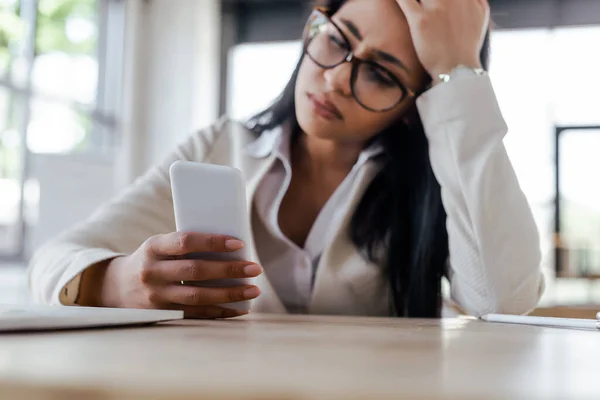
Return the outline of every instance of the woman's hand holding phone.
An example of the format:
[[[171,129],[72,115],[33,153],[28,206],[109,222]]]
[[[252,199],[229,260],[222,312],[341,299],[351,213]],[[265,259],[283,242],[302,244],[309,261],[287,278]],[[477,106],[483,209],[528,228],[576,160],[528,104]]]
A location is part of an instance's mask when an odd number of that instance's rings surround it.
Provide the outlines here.
[[[107,265],[97,266],[96,272],[91,271],[87,278],[85,273],[82,282],[82,290],[87,281],[95,280],[95,286],[102,282],[94,300],[88,299],[83,303],[97,303],[92,305],[121,308],[175,309],[184,311],[186,318],[229,318],[244,315],[246,311],[229,309],[219,305],[253,299],[260,295],[259,287],[252,285],[246,285],[230,287],[205,287],[183,284],[183,282],[200,282],[224,279],[252,278],[262,274],[262,268],[257,264],[246,261],[212,261],[193,259],[186,257],[193,253],[231,253],[244,248],[244,243],[231,237],[198,233],[176,232],[150,238],[131,255],[114,259]]]

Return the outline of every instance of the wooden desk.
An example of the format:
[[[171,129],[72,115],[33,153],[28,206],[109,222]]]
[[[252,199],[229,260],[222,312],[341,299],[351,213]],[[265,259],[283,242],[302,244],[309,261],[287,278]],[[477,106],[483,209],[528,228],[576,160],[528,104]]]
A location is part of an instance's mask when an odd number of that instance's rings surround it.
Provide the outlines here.
[[[21,335],[0,335],[0,399],[256,399],[539,399],[600,398],[600,332],[553,329],[525,326],[491,324],[469,319],[457,319],[437,321],[328,317],[259,316],[228,321],[183,321],[144,328],[114,329]]]

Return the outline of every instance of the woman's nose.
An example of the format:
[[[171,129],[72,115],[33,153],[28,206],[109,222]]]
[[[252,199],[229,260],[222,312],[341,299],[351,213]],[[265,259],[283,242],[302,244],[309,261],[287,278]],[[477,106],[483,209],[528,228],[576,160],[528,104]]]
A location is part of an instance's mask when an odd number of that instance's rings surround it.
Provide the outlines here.
[[[329,90],[338,92],[346,96],[352,96],[351,84],[352,66],[352,62],[345,62],[335,67],[330,69],[324,70],[324,76]]]

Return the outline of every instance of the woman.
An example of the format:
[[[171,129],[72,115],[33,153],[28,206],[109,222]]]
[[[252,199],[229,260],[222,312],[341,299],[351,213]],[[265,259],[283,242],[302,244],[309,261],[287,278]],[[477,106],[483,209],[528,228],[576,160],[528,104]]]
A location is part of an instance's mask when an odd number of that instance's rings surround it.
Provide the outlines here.
[[[217,305],[254,298],[252,311],[419,317],[441,316],[441,278],[449,278],[454,302],[476,317],[488,313],[525,313],[534,308],[543,291],[538,232],[502,143],[507,130],[486,73],[489,14],[488,0],[330,0],[311,14],[305,33],[305,51],[287,88],[273,106],[251,120],[247,127],[224,118],[211,127],[190,137],[166,160],[91,217],[37,252],[30,267],[30,288],[38,301],[66,305],[182,309],[189,318],[235,317],[242,314]],[[252,244],[204,232],[175,233],[168,169],[177,158],[239,167],[245,174],[251,210]],[[185,259],[188,253],[208,251],[232,251],[248,245],[256,262],[219,263]],[[181,285],[180,281],[199,281],[236,277],[256,277],[257,286],[209,288]]]

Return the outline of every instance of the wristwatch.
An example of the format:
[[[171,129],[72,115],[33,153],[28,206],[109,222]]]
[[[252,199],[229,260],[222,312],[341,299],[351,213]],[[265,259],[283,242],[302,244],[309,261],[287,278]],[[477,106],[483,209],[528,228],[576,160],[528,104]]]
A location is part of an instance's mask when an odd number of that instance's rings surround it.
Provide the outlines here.
[[[473,76],[478,76],[487,75],[487,73],[484,69],[480,68],[473,68],[463,65],[459,65],[451,71],[447,73],[443,73],[436,76],[439,82],[448,82],[453,79],[464,77]]]

